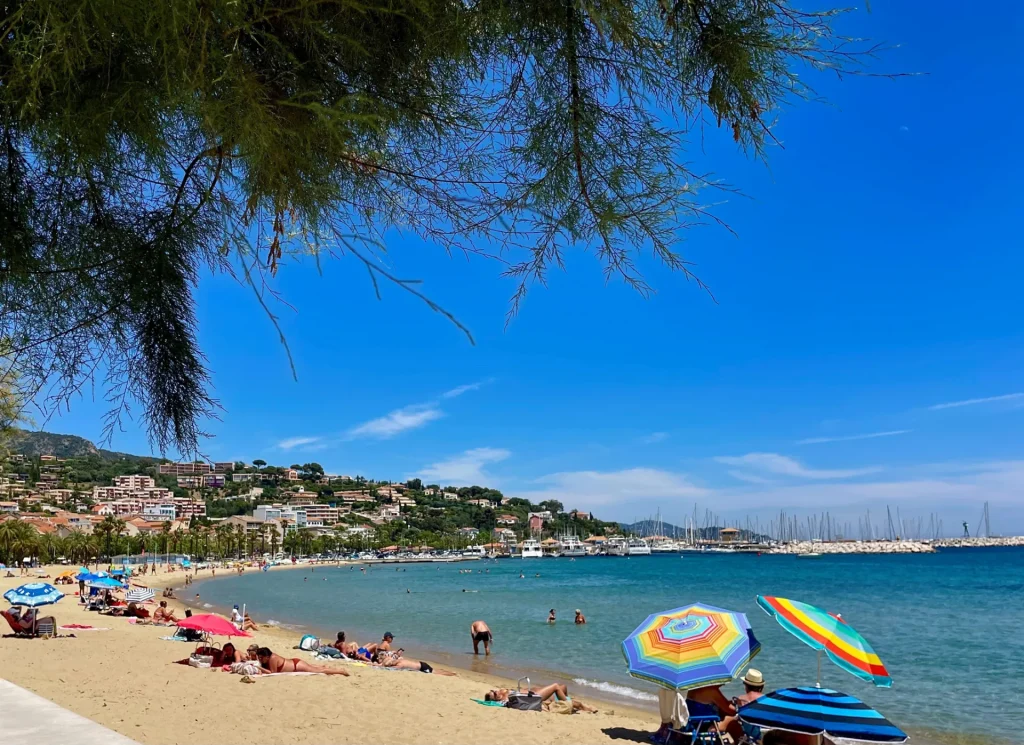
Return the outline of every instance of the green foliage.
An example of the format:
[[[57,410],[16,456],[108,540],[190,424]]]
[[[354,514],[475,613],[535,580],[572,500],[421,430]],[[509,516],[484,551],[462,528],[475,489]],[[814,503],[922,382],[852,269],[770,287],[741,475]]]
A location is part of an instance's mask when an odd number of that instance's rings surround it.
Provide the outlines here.
[[[424,0],[17,0],[5,4],[0,62],[0,333],[12,374],[31,388],[53,390],[41,403],[60,408],[102,369],[110,408],[105,428],[109,437],[137,402],[155,449],[197,453],[202,421],[218,411],[196,334],[193,290],[202,270],[230,273],[251,286],[270,318],[268,282],[287,256],[347,256],[377,279],[390,281],[455,322],[451,315],[376,260],[390,227],[409,228],[445,249],[493,257],[520,283],[511,303],[516,311],[529,285],[563,263],[563,250],[574,245],[595,250],[608,273],[647,293],[635,259],[643,251],[691,278],[676,245],[680,229],[706,219],[694,192],[705,180],[683,166],[684,133],[670,122],[710,115],[747,151],[763,154],[774,113],[791,96],[806,95],[804,68],[843,71],[870,49],[837,36],[829,26],[837,12],[803,12],[784,0],[481,0],[471,3]]]

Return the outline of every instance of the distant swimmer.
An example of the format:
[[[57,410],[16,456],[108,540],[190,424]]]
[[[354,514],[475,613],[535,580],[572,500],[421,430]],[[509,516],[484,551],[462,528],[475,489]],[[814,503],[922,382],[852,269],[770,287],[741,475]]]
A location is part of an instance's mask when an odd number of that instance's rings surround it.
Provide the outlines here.
[[[493,635],[487,624],[482,620],[476,620],[471,625],[471,636],[475,655],[479,655],[479,644],[482,643],[485,651],[485,656],[489,656],[490,652],[490,645],[493,639]]]
[[[525,575],[522,573],[520,573],[519,578],[525,578]]]
[[[587,623],[586,619],[580,609],[575,609],[575,616],[574,623],[577,625],[583,625]]]
[[[554,608],[550,609],[547,621],[550,624],[554,624],[556,621],[556,612]]]

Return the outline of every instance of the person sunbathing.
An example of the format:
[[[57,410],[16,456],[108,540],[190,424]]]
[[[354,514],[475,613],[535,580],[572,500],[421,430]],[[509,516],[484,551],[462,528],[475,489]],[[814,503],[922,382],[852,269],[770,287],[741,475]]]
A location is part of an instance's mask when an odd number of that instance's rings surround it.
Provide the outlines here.
[[[241,627],[241,631],[254,631],[259,629],[259,627],[251,618],[247,612],[245,612]]]
[[[571,699],[565,684],[554,683],[535,690],[529,690],[528,695],[541,697],[542,704],[549,704],[551,700],[571,702],[573,712],[597,713],[597,710],[584,704],[580,701]],[[511,690],[503,688],[489,690],[484,697],[485,701],[503,702],[508,706]]]
[[[457,676],[454,672],[436,670],[427,662],[402,657],[403,649],[396,652],[386,652],[380,653],[379,657],[380,661],[372,664],[381,667],[400,670],[417,670],[424,673],[434,673],[444,676]]]
[[[261,647],[256,652],[258,660],[265,673],[286,673],[295,672],[318,673],[330,675],[338,675],[349,676],[348,672],[342,669],[313,665],[298,658],[287,659],[273,652],[269,648]]]
[[[170,609],[168,609],[166,600],[162,600],[153,615],[153,621],[156,623],[177,623],[179,619],[176,616]]]
[[[217,667],[247,660],[247,656],[240,651],[236,649],[232,643],[228,642],[223,646],[221,650],[215,650],[213,667]]]
[[[53,629],[56,630],[57,624],[54,616],[38,617],[38,610],[34,608],[28,608],[19,618],[16,613],[16,609],[12,609],[10,614],[21,627],[23,632],[32,634],[36,633],[40,625],[51,624]]]

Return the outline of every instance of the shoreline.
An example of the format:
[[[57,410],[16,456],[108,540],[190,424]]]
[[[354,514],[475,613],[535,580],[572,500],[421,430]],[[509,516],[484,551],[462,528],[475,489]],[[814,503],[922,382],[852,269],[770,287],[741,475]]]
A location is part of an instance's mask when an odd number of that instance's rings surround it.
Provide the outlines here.
[[[0,676],[146,745],[252,742],[252,738],[237,727],[242,722],[259,721],[260,741],[320,744],[328,742],[535,743],[609,742],[614,739],[641,742],[658,727],[659,716],[640,702],[621,703],[569,680],[570,693],[598,707],[600,714],[567,716],[532,714],[478,706],[467,699],[478,698],[490,687],[515,687],[515,681],[492,671],[479,671],[446,657],[435,666],[456,671],[458,678],[396,673],[348,663],[351,676],[310,676],[258,678],[256,686],[236,686],[241,677],[168,664],[188,654],[194,645],[164,642],[159,637],[171,633],[149,626],[128,624],[125,619],[100,617],[78,607],[74,586],[66,586],[69,596],[43,614],[53,613],[61,624],[73,622],[108,626],[110,631],[77,633],[77,639],[32,640],[0,639]],[[302,624],[302,632],[279,626],[266,627],[264,619],[254,641],[287,657],[303,632],[317,633],[315,625]],[[914,743],[932,745],[1012,742],[985,735],[908,728]],[[180,593],[187,573],[180,571],[137,577],[137,583],[158,590],[170,586]],[[267,571],[344,567],[365,562],[345,561],[339,563],[279,565]],[[197,585],[236,575],[224,567],[214,577],[211,569],[191,573]],[[168,601],[176,611],[182,606],[196,608],[191,592]],[[0,592],[35,578],[0,579]],[[200,609],[207,613],[221,608],[207,607],[200,591]],[[51,578],[68,567],[47,567]],[[534,685],[550,682],[547,677],[537,676]],[[265,715],[281,719],[264,725]],[[440,655],[425,656],[432,664]]]
[[[170,663],[187,656],[195,645],[161,640],[174,630],[130,623],[124,618],[98,616],[78,606],[75,586],[66,586],[67,597],[43,612],[55,615],[59,624],[77,623],[105,627],[107,631],[75,631],[75,638],[37,639],[0,638],[1,677],[145,745],[273,742],[315,745],[331,742],[390,743],[494,743],[550,745],[578,742],[644,741],[658,727],[658,716],[620,706],[610,708],[585,693],[582,698],[597,705],[600,714],[557,715],[522,712],[474,704],[491,687],[507,687],[507,680],[440,662],[438,668],[457,671],[457,678],[378,669],[356,663],[316,662],[333,668],[343,664],[350,677],[311,675],[258,676],[254,685],[239,685],[241,676]],[[313,661],[307,653],[290,653],[298,641],[294,631],[262,625],[251,640],[285,655]],[[170,587],[183,596],[185,572],[140,576],[137,583],[158,590]],[[194,573],[196,584],[228,576],[228,568],[212,577],[209,569]],[[37,578],[0,578],[0,592]],[[178,612],[189,598],[168,599],[168,605]],[[46,567],[51,578],[67,567]],[[310,565],[282,565],[281,571]],[[579,696],[579,685],[569,691]]]
[[[538,678],[536,670],[531,670],[514,662],[497,662],[483,655],[460,655],[451,651],[414,643],[406,646],[409,656],[415,659],[425,659],[436,667],[471,677],[490,687],[515,688],[520,677],[529,677],[536,681],[564,683],[577,694],[619,712],[626,712],[637,717],[649,718],[652,723],[652,732],[657,728],[659,715],[656,700],[649,701],[577,683],[574,677],[552,670],[543,670]],[[291,634],[296,645],[302,634],[309,633],[327,642],[334,641],[338,630],[307,622],[301,619],[278,622],[268,626],[283,634]],[[196,604],[191,592],[187,596],[174,599],[194,612],[212,612],[226,616],[230,616],[230,606],[212,603],[200,597],[200,603]],[[282,565],[271,567],[267,571],[368,565],[370,562],[343,560],[312,565],[308,564]],[[344,629],[350,641],[356,637],[376,640],[375,634],[367,629],[351,627]],[[194,581],[200,587],[208,583],[237,576],[226,571],[216,576],[202,576]],[[182,576],[176,585],[168,585],[178,589],[185,581]],[[253,620],[265,627],[266,621],[254,617]],[[248,568],[246,573],[261,570]],[[640,693],[648,692],[635,689]]]

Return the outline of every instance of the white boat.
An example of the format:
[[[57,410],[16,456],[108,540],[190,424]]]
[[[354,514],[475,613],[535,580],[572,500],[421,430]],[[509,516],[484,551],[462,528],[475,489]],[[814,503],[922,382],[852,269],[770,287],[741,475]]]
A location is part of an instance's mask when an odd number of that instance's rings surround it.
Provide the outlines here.
[[[487,553],[483,546],[480,545],[468,546],[462,553],[462,556],[467,557],[485,557]]]
[[[585,545],[574,535],[564,535],[558,537],[559,547],[557,555],[561,557],[581,557],[587,555],[587,550]]]
[[[621,536],[614,536],[609,538],[605,543],[605,553],[609,556],[627,556],[629,549],[628,540]]]
[[[801,553],[797,553],[795,558],[821,558],[822,554],[817,552],[805,552]]]
[[[543,551],[541,543],[536,540],[530,539],[523,542],[522,547],[521,558],[525,559],[530,558],[543,558]]]
[[[632,538],[628,540],[627,549],[627,556],[636,556],[651,555],[651,548],[645,540],[640,538]]]
[[[674,553],[679,551],[680,549],[679,545],[675,542],[669,540],[665,541],[651,542],[650,549],[652,553]]]

